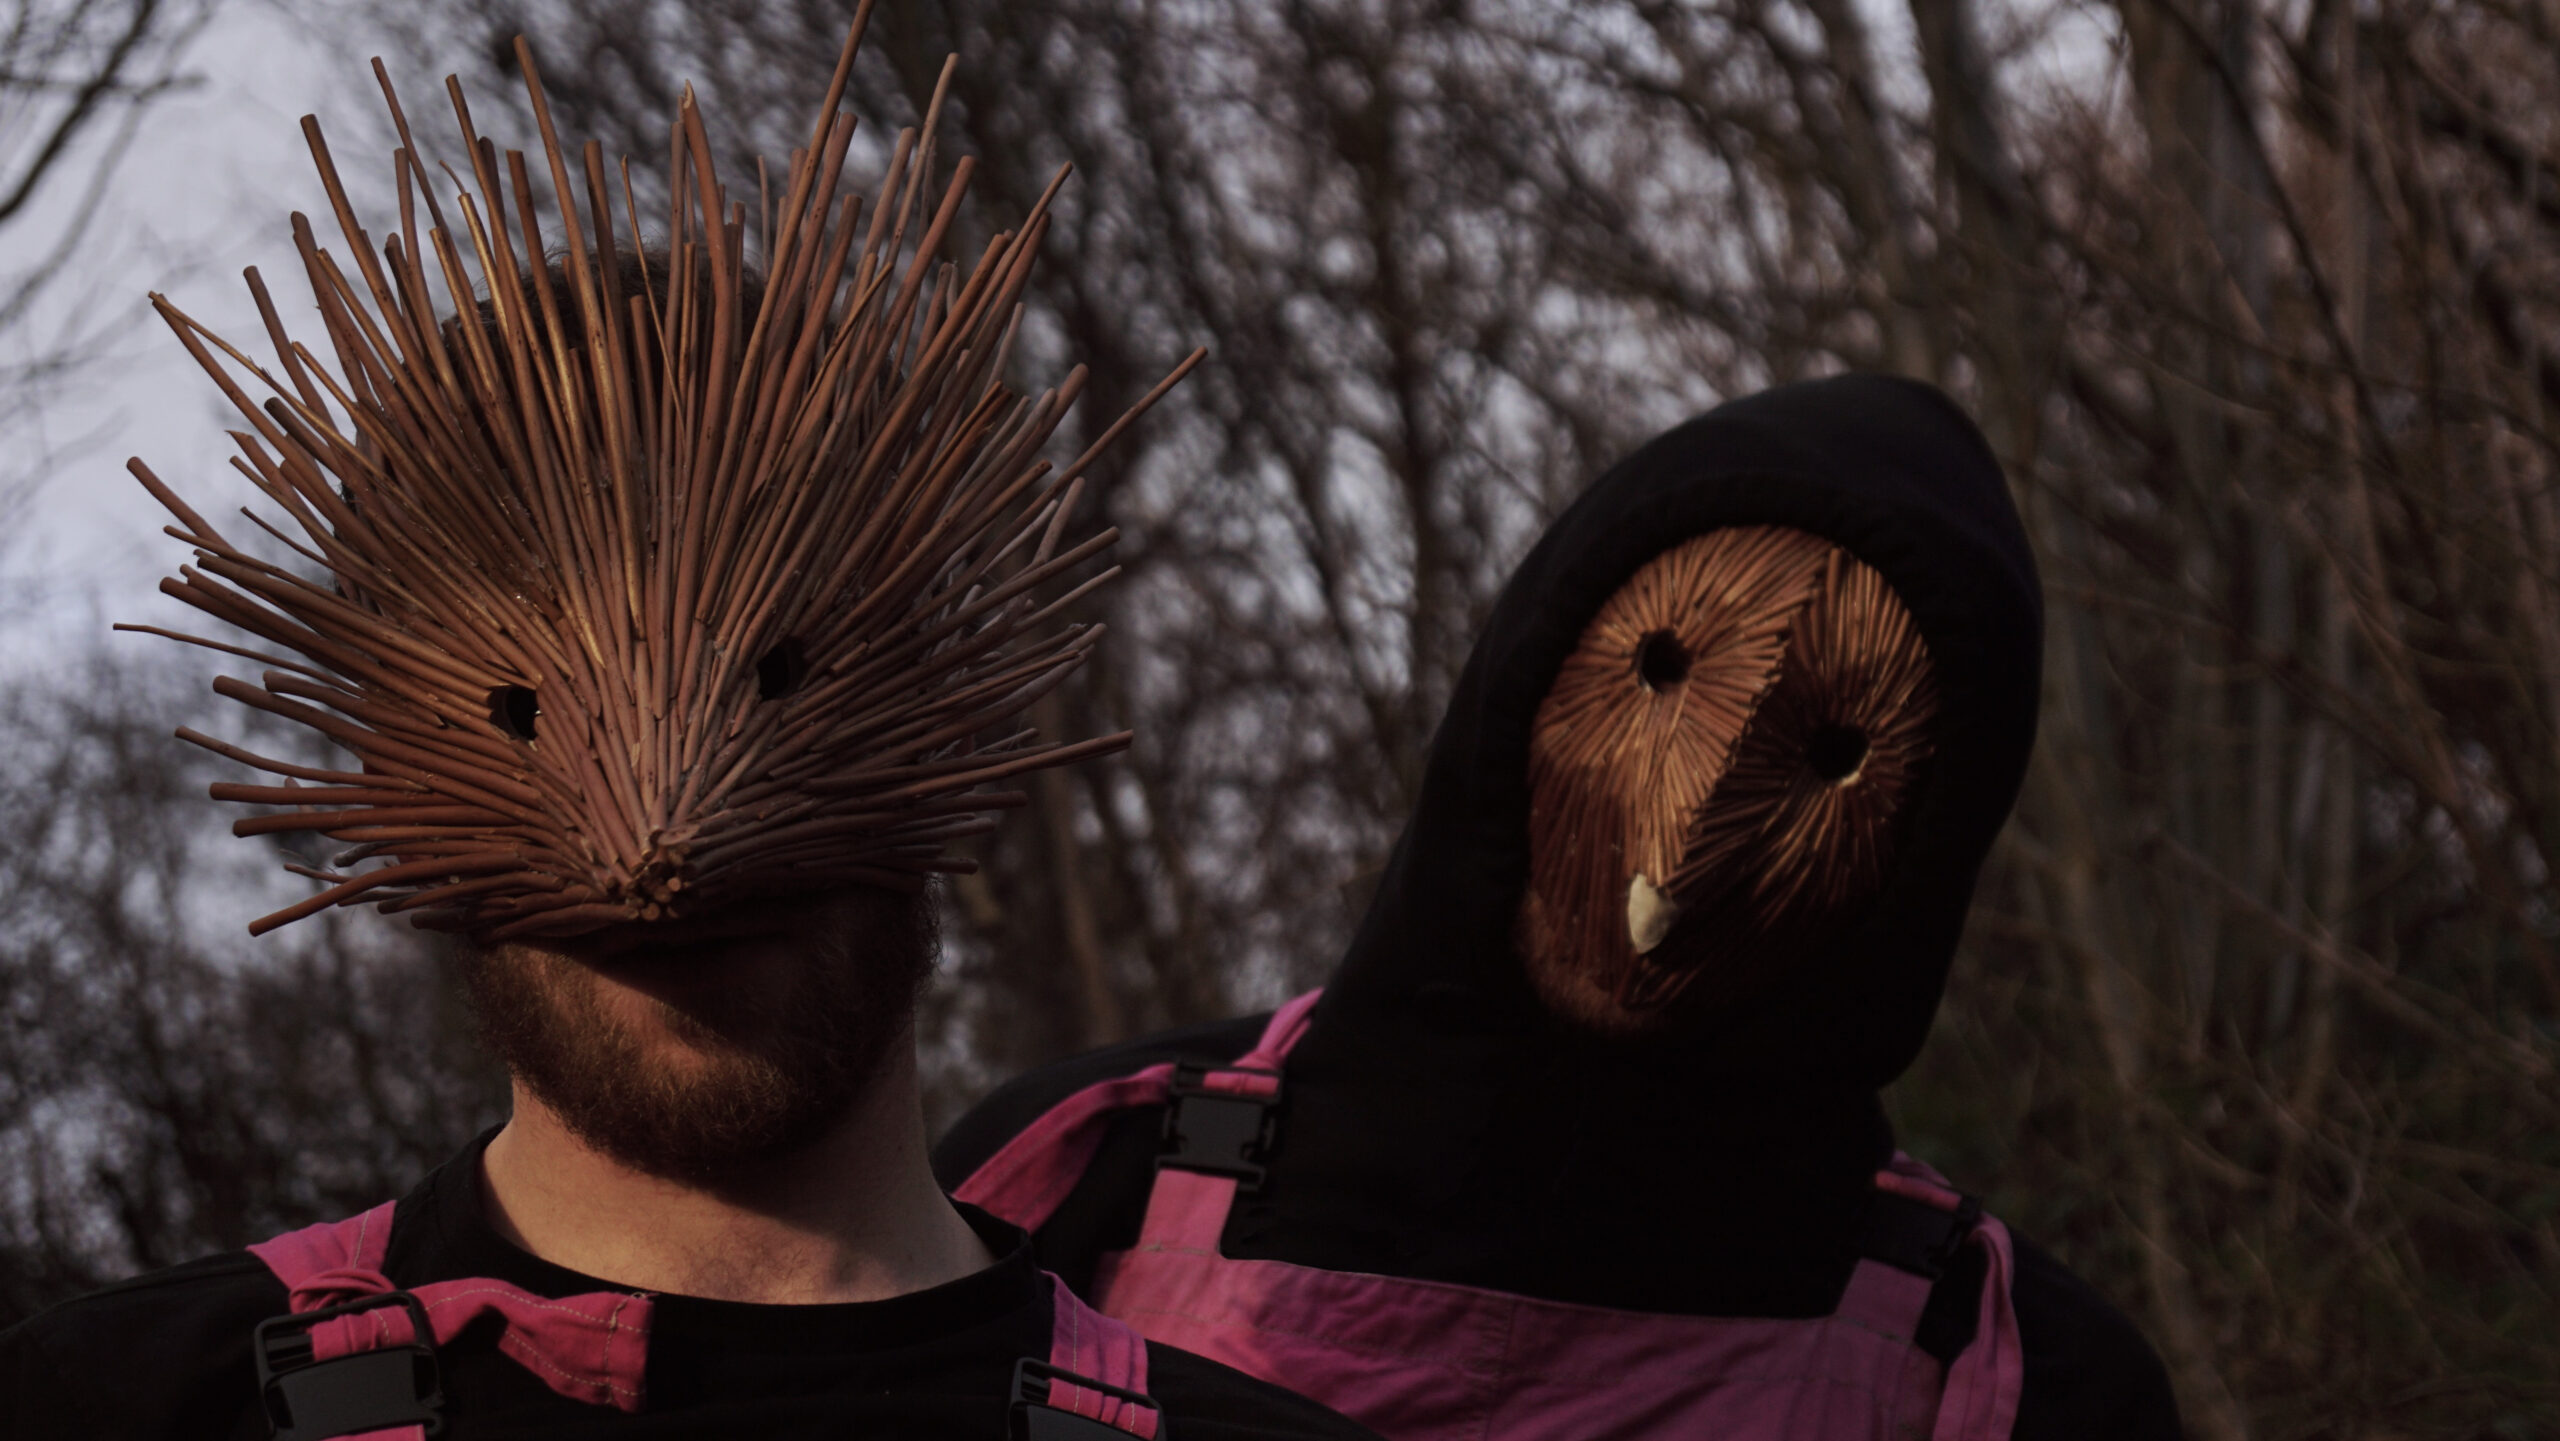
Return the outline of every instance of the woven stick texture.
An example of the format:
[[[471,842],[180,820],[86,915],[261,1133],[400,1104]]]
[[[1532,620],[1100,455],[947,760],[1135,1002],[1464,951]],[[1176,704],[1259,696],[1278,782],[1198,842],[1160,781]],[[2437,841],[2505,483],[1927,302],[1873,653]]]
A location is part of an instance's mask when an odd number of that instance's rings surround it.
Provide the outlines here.
[[[225,676],[218,693],[313,730],[356,758],[347,771],[297,766],[183,730],[180,736],[283,779],[276,785],[217,784],[217,799],[294,808],[240,821],[238,834],[311,832],[345,844],[309,898],[252,923],[254,934],[337,905],[368,903],[487,939],[555,935],[859,882],[915,890],[932,872],[968,869],[948,848],[1023,796],[988,784],[1124,747],[1127,734],[1045,741],[1012,722],[1082,662],[1101,632],[1058,615],[1109,571],[1069,588],[1116,536],[1072,534],[1082,475],[1107,442],[1201,359],[1196,353],[1065,469],[1039,458],[1084,385],[1081,368],[1034,397],[1004,384],[1023,293],[1057,187],[966,264],[944,256],[973,165],[963,158],[940,189],[933,136],[950,70],[920,130],[902,134],[878,196],[838,193],[855,122],[840,108],[869,5],[855,21],[809,140],[754,215],[723,186],[690,89],[670,127],[668,227],[644,260],[628,166],[560,145],[529,49],[517,45],[541,141],[531,158],[478,134],[459,84],[447,79],[457,162],[426,159],[379,61],[374,65],[396,128],[397,228],[378,239],[360,226],[317,123],[303,122],[343,250],[295,214],[292,231],[335,366],[289,335],[261,276],[247,274],[275,359],[269,370],[156,294],[155,307],[241,415],[236,465],[290,521],[252,520],[320,579],[235,545],[137,460],[131,465],[196,554],[161,590],[265,642],[259,649],[141,626],[262,663],[258,684]]]
[[[1692,539],[1649,562],[1599,610],[1540,707],[1531,744],[1531,875],[1518,922],[1520,950],[1542,995],[1563,1014],[1607,1031],[1637,1031],[1662,1022],[1678,1003],[1705,1007],[1743,995],[1846,918],[1881,885],[1894,840],[1893,820],[1928,752],[1937,699],[1926,645],[1902,604],[1876,572],[1817,536],[1778,527],[1733,527]],[[1642,876],[1677,915],[1657,944],[1641,947],[1631,927],[1630,891]]]

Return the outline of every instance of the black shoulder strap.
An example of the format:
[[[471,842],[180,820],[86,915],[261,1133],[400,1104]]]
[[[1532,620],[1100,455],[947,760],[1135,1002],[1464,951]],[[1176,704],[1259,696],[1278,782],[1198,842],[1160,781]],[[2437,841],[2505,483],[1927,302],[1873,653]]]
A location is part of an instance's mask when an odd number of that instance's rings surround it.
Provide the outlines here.
[[[1978,1329],[1981,1290],[1988,1276],[1987,1258],[1981,1250],[1965,1244],[1982,1217],[1979,1199],[1964,1195],[1953,1211],[1879,1188],[1874,1191],[1859,1253],[1933,1282],[1912,1342],[1943,1365],[1950,1365],[1972,1342]]]
[[[1934,1281],[1944,1275],[1980,1221],[1982,1208],[1977,1198],[1963,1195],[1956,1209],[1946,1210],[1921,1200],[1879,1188],[1874,1191],[1860,1249],[1860,1254]]]

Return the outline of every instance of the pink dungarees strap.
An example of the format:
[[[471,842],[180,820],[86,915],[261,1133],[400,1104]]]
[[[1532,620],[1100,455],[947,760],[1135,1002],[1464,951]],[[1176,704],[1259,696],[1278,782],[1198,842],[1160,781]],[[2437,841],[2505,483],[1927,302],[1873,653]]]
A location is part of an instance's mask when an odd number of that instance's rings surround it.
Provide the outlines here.
[[[1036,1368],[1027,1362],[1016,1367],[1014,1404],[1018,1412],[1030,1410],[1021,1429],[1034,1441],[1073,1441],[1093,1428],[1038,1416],[1041,1411],[1060,1412],[1145,1441],[1152,1441],[1162,1430],[1162,1410],[1145,1392],[1148,1367],[1146,1341],[1133,1327],[1092,1310],[1058,1279],[1043,1272],[1053,1298],[1052,1346],[1046,1366]],[[1045,1382],[1045,1395],[1032,1388],[1033,1381]]]
[[[652,1302],[645,1296],[612,1290],[551,1299],[493,1279],[471,1278],[429,1283],[410,1289],[419,1311],[400,1304],[380,1305],[326,1318],[306,1328],[309,1366],[366,1353],[444,1343],[485,1315],[503,1318],[499,1347],[562,1396],[632,1412],[641,1406]],[[386,1203],[351,1219],[307,1227],[249,1248],[287,1287],[291,1313],[298,1316],[377,1296],[392,1297],[399,1291],[382,1272],[395,1206]],[[375,1432],[337,1434],[392,1438],[424,1437],[424,1426],[413,1424]],[[431,1336],[418,1337],[412,1315],[426,1316]],[[329,1435],[296,1425],[288,1432],[298,1438]],[[294,1367],[276,1377],[289,1394]]]
[[[1056,1106],[982,1165],[954,1194],[1032,1230],[1044,1222],[1082,1176],[1111,1117],[1127,1109],[1173,1100],[1177,1067],[1167,1062],[1086,1088]],[[1045,1405],[1143,1438],[1157,1435],[1162,1413],[1145,1396],[1145,1340],[1136,1330],[1083,1304],[1068,1288],[1051,1277],[1056,1307]],[[1279,1008],[1255,1049],[1229,1067],[1208,1072],[1199,1082],[1200,1091],[1259,1100],[1276,1095],[1278,1064],[1301,1033],[1319,993],[1310,992]],[[1168,1169],[1163,1178],[1179,1186],[1205,1187],[1200,1213],[1222,1215],[1237,1178]],[[1017,1406],[1027,1401],[1025,1367],[1017,1369]],[[1205,1243],[1214,1251],[1214,1228]]]
[[[1238,1147],[1239,1134],[1231,1121],[1225,1129],[1225,1156],[1172,1154],[1164,1156],[1142,1225],[1141,1248],[1214,1258],[1235,1196],[1247,1179],[1258,1181],[1260,1166],[1242,1163],[1247,1152]],[[1290,1051],[1306,1032],[1309,1016],[1322,992],[1312,991],[1293,999],[1275,1012],[1255,1047],[1226,1067],[1204,1069],[1171,1092],[1178,1108],[1187,1096],[1218,1103],[1229,1097],[1254,1104],[1265,1115],[1281,1093],[1281,1070]],[[1171,1130],[1184,1131],[1184,1114],[1177,1108]]]
[[[1089,1086],[1068,1097],[1010,1140],[963,1182],[953,1195],[1034,1232],[1044,1225],[1086,1172],[1112,1119],[1128,1109],[1166,1103],[1173,1094],[1177,1066],[1167,1062]],[[1267,1095],[1278,1084],[1272,1075],[1304,1032],[1320,991],[1311,991],[1291,1000],[1276,1011],[1255,1048],[1228,1067],[1209,1073],[1222,1079],[1215,1085],[1247,1094],[1258,1083]]]
[[[2007,1441],[2013,1427],[2023,1380],[2023,1351],[2012,1291],[2014,1261],[2011,1239],[2003,1222],[1982,1215],[1965,1241],[1983,1247],[1987,1259],[1974,1340],[1948,1368],[1932,1441]],[[1877,1189],[1955,1211],[1964,1201],[1942,1174],[1906,1154],[1897,1154],[1889,1168],[1877,1176]]]

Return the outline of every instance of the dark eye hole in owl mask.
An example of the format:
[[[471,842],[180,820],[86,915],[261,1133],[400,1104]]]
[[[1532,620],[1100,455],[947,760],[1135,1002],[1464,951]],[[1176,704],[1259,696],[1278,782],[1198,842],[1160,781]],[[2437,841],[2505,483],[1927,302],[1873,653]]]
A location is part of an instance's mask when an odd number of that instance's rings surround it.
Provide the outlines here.
[[[1870,749],[1869,739],[1863,729],[1853,725],[1830,724],[1817,727],[1806,740],[1805,757],[1807,768],[1819,779],[1836,784],[1846,783],[1856,779],[1864,765]]]
[[[522,685],[502,685],[491,690],[488,697],[488,713],[491,723],[505,735],[529,742],[535,740],[540,707],[536,690]]]
[[[810,665],[805,648],[798,638],[784,638],[757,660],[756,671],[759,697],[767,701],[780,699],[797,691],[808,677]]]
[[[1679,684],[1686,678],[1690,667],[1690,657],[1677,634],[1669,630],[1657,630],[1646,635],[1638,644],[1634,658],[1639,678],[1648,690],[1661,692]]]

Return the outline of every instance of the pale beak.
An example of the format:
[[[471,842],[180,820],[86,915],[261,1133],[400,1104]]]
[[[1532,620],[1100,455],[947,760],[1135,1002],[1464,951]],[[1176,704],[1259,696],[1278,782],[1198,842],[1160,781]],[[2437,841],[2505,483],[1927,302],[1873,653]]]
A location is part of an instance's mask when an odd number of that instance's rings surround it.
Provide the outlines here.
[[[1680,915],[1680,907],[1668,894],[1658,888],[1640,872],[1632,879],[1627,896],[1627,922],[1631,943],[1638,954],[1647,954],[1659,945]]]

